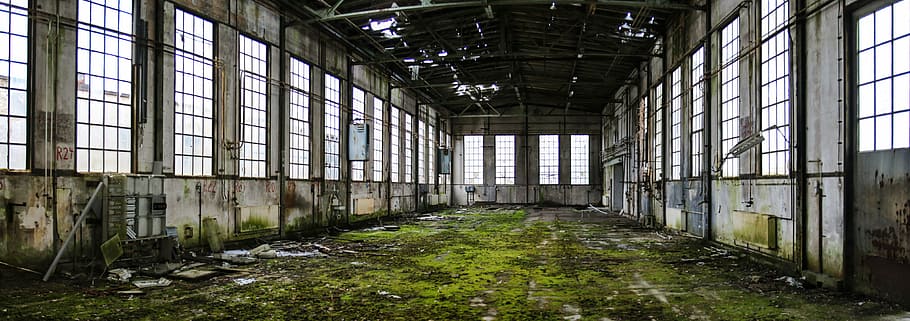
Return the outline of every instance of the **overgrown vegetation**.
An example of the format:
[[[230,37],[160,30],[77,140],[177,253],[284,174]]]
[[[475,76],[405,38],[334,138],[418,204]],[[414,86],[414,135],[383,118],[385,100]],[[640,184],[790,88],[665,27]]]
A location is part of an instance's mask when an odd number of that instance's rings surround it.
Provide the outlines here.
[[[233,281],[240,275],[225,275],[197,283],[183,282],[139,296],[125,296],[115,293],[130,286],[97,281],[94,285],[18,281],[10,285],[6,276],[0,292],[0,319],[92,320],[149,319],[182,320],[479,320],[727,320],[855,320],[893,311],[892,307],[874,302],[858,305],[858,301],[819,290],[797,289],[775,279],[779,274],[733,255],[718,256],[693,240],[680,237],[666,240],[623,219],[603,216],[582,218],[570,209],[549,219],[519,210],[441,212],[442,220],[396,222],[401,228],[397,231],[353,231],[331,238],[305,240],[350,251],[319,258],[282,258],[259,262],[245,278],[255,278],[255,283],[240,285]]]

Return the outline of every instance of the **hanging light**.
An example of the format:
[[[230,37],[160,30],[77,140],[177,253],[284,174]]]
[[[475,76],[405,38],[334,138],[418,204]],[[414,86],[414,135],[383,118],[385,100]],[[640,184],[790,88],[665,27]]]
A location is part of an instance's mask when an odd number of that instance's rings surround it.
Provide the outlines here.
[[[555,0],[551,2],[551,5],[549,9],[551,10],[555,10],[556,8],[556,2]]]

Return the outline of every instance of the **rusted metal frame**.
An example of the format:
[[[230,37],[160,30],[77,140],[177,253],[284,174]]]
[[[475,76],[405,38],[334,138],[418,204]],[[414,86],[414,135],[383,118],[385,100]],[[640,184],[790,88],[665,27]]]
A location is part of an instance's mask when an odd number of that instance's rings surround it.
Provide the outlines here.
[[[365,17],[380,14],[445,9],[471,7],[500,6],[533,5],[547,5],[551,4],[551,0],[508,0],[488,1],[485,0],[481,1],[467,1],[440,3],[434,3],[406,6],[373,9],[337,14],[318,15],[317,18],[308,21],[305,23],[321,22],[345,19]],[[695,6],[683,3],[677,3],[666,1],[635,1],[613,0],[560,0],[560,4],[588,4],[593,3],[602,6],[609,6],[639,8],[645,7],[670,10],[703,10],[704,6]]]

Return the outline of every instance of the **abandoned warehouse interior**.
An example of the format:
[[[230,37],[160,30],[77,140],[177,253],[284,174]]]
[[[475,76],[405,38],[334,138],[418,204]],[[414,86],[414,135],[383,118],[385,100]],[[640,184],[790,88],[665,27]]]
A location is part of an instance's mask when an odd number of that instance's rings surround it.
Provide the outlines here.
[[[2,0],[0,10],[0,319],[196,319],[773,320],[897,320],[910,303],[910,24],[909,0],[331,0]],[[65,309],[39,305],[47,301],[67,303]]]

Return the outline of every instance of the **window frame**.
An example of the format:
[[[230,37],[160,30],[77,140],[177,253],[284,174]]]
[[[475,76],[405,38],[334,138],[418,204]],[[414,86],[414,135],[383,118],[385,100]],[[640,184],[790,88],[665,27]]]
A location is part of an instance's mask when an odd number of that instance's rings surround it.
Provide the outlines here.
[[[740,141],[741,134],[740,130],[741,106],[740,86],[741,74],[739,69],[741,62],[739,55],[741,48],[741,31],[740,20],[738,15],[720,29],[720,55],[719,59],[721,79],[720,87],[721,94],[719,114],[719,134],[721,146],[721,155],[725,158],[721,169],[721,177],[732,178],[740,176],[739,156],[728,157],[729,150]],[[735,29],[736,35],[729,41],[725,41],[725,36],[729,28]]]
[[[706,107],[705,94],[705,87],[706,81],[704,72],[705,70],[705,47],[701,44],[690,56],[690,77],[691,91],[690,100],[691,104],[689,120],[690,119],[689,141],[690,145],[690,177],[696,177],[701,176],[704,165],[705,137],[705,126],[704,119]]]
[[[323,110],[323,144],[324,148],[323,153],[323,176],[326,181],[339,181],[341,178],[341,141],[343,125],[341,121],[342,112],[341,101],[343,99],[342,90],[343,86],[342,79],[328,72],[323,72],[323,95],[324,99]],[[334,91],[329,87],[331,84],[331,80],[337,81],[337,89],[333,90],[337,93],[337,101],[330,100],[329,91]],[[337,128],[330,127],[331,125],[330,120],[337,124]],[[333,139],[329,136],[334,132],[336,137]]]
[[[463,135],[463,183],[466,185],[484,185],[484,135]]]
[[[373,181],[378,182],[384,181],[383,177],[384,143],[384,108],[385,102],[379,97],[374,95],[373,100],[373,112],[372,119],[373,127],[372,131],[373,155],[372,163]]]
[[[791,91],[790,87],[792,74],[791,59],[790,33],[787,26],[790,10],[788,0],[776,0],[777,6],[769,11],[766,5],[770,2],[763,0],[759,5],[760,25],[761,30],[758,34],[760,46],[759,87],[759,121],[761,133],[764,138],[760,148],[760,157],[761,174],[767,176],[783,176],[789,174],[791,165],[790,130],[792,108]],[[771,17],[778,20],[777,24],[772,25]]]
[[[292,55],[289,57],[288,70],[289,83],[288,88],[288,104],[289,138],[288,147],[289,151],[288,164],[290,179],[306,180],[311,179],[312,171],[312,148],[313,144],[312,133],[312,106],[311,102],[312,82],[312,64],[305,60]],[[305,83],[306,88],[301,88],[295,85],[298,81],[295,71],[295,64],[301,64],[307,75],[300,75],[300,79]],[[305,129],[301,132],[294,132],[296,122]],[[301,118],[294,118],[298,113],[294,108],[302,108]],[[295,97],[301,98],[300,103],[295,103]]]
[[[571,153],[570,158],[571,185],[590,185],[590,149],[590,135],[586,134],[574,134],[570,136],[570,149]],[[583,146],[576,146],[576,143],[579,143],[584,142]]]
[[[556,134],[544,134],[538,136],[539,183],[539,185],[559,185],[560,173],[559,155],[560,149],[560,135]],[[548,140],[552,138],[555,140],[549,144],[545,144],[544,139]]]
[[[134,2],[130,0],[130,7],[113,9],[109,5],[87,0],[79,0],[76,4],[77,8],[76,29],[76,67],[75,78],[76,82],[75,99],[76,107],[75,168],[77,172],[88,174],[115,173],[132,173],[135,166],[133,151],[135,147],[135,133],[132,125],[135,118],[133,105],[136,98],[134,94],[134,81],[132,73],[133,56],[135,45],[133,39],[135,35],[134,24],[135,17]],[[118,22],[117,29],[112,29],[108,26],[95,24],[92,17],[91,5],[102,6],[101,10],[106,13],[109,8],[117,11]],[[113,54],[107,49],[96,50],[94,41],[99,38],[104,42],[117,40],[117,53]],[[110,56],[116,61],[118,75],[114,76],[107,74]],[[97,97],[90,85],[96,81],[101,81],[103,87]],[[117,85],[116,99],[108,100],[109,85]],[[93,167],[91,158],[102,157],[100,168]],[[89,89],[83,97],[80,86],[85,80]],[[94,65],[99,62],[103,65],[100,73],[92,70]],[[81,55],[82,51],[88,51],[88,61],[82,61]],[[108,164],[108,155],[115,154],[114,165]],[[93,53],[100,53],[102,61],[94,61]],[[124,14],[129,15],[125,26],[120,21]],[[83,4],[89,8],[83,17]],[[86,137],[86,143],[79,140],[80,135]],[[114,134],[116,142],[110,141],[109,136]],[[82,63],[88,63],[87,69],[82,69]],[[100,115],[92,109],[101,108]],[[100,142],[92,141],[98,137],[101,136]],[[81,40],[81,36],[88,36],[87,40]],[[83,114],[79,109],[88,109]],[[108,108],[113,108],[114,112],[109,112]],[[117,117],[113,121],[107,117]],[[102,43],[100,47],[108,47]],[[123,67],[124,59],[127,67]],[[100,105],[92,107],[93,103]],[[100,35],[97,39],[94,35]]]
[[[32,66],[31,56],[33,49],[29,44],[33,42],[32,28],[29,22],[29,11],[31,4],[29,0],[21,0],[25,2],[25,8],[19,4],[2,4],[8,16],[9,29],[3,33],[7,38],[5,57],[2,61],[7,65],[8,80],[6,86],[0,87],[6,93],[5,112],[0,119],[5,123],[6,131],[3,135],[6,141],[0,142],[0,148],[5,155],[0,156],[0,169],[14,172],[23,171],[28,171],[31,166],[31,151],[30,136],[31,126],[30,122],[33,112],[34,102],[32,84],[34,80],[28,72]],[[13,73],[11,69],[14,64],[21,66],[25,72],[14,73],[26,78],[14,85]],[[24,44],[25,50],[14,50],[11,41],[15,38],[24,38],[16,41],[21,41],[20,46]],[[21,110],[14,114],[13,92],[17,92],[19,106]],[[20,33],[13,30],[14,25],[24,26],[24,33]],[[19,128],[14,130],[10,124],[14,118]],[[13,18],[23,21],[14,24]],[[13,141],[14,134],[20,140]],[[19,56],[14,59],[13,55]]]
[[[174,11],[174,36],[175,40],[174,57],[174,119],[174,176],[201,177],[214,176],[214,152],[216,147],[215,138],[216,101],[215,92],[215,36],[216,26],[215,22],[191,11],[175,6]],[[201,38],[204,44],[208,42],[210,53],[208,58],[204,48],[202,55],[181,49],[176,39],[182,34],[189,34],[193,38]],[[201,138],[200,156],[196,151],[180,154],[177,150],[179,146],[186,148],[187,144],[178,145],[178,141],[186,135],[195,140],[191,145],[196,146],[195,138]],[[203,22],[203,35],[199,35],[192,31],[181,31],[178,26],[177,19],[181,14],[185,17],[184,22],[184,28],[187,18],[195,23]],[[181,66],[178,62],[181,57],[195,66],[196,63],[203,64],[203,68],[208,67],[208,75],[197,75],[195,70],[186,71],[185,66]],[[187,116],[194,120],[201,118],[203,128],[201,135],[194,132],[186,133],[185,128]],[[192,106],[202,109],[201,115],[191,111],[186,113],[184,102],[178,112],[178,101],[186,101],[187,95],[195,101]],[[188,157],[192,161],[190,173],[186,173],[186,164],[178,165]],[[209,106],[208,116],[205,115],[205,107],[196,106],[200,99],[204,104],[207,99]],[[189,91],[184,91],[187,77],[194,81]],[[196,172],[195,159],[200,159],[202,168],[200,173]],[[205,39],[205,23],[209,25],[211,39]],[[203,88],[196,88],[196,77],[201,77]],[[209,134],[205,135],[205,122],[208,122]],[[178,86],[177,79],[181,79],[182,86]],[[206,93],[205,82],[208,82],[208,92]],[[206,171],[204,162],[208,162],[208,170]],[[208,139],[208,148],[204,145]],[[179,100],[176,96],[183,96]],[[181,51],[185,55],[180,55]],[[182,126],[183,130],[179,130]]]
[[[351,119],[353,124],[366,124],[366,112],[367,92],[357,86],[352,86],[351,107]],[[366,180],[366,161],[350,160],[350,171],[351,181],[361,182]],[[359,95],[361,99],[357,100]]]
[[[670,72],[670,121],[670,132],[671,136],[670,145],[671,149],[670,158],[670,179],[679,181],[682,177],[682,160],[683,151],[682,136],[683,101],[683,69],[681,64]]]
[[[495,135],[495,159],[496,175],[495,180],[497,185],[515,185],[516,175],[515,167],[516,167],[516,135]]]

